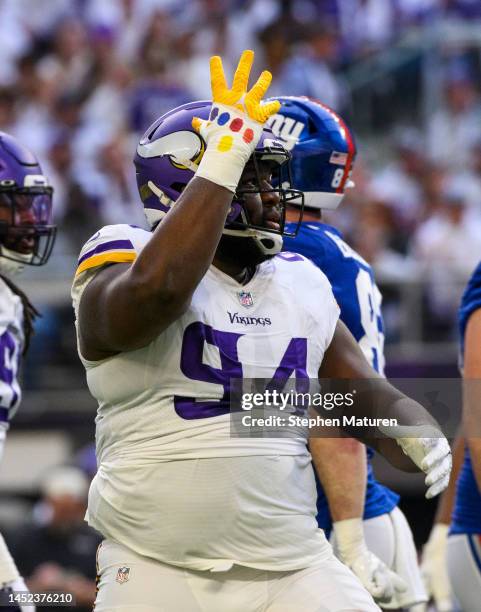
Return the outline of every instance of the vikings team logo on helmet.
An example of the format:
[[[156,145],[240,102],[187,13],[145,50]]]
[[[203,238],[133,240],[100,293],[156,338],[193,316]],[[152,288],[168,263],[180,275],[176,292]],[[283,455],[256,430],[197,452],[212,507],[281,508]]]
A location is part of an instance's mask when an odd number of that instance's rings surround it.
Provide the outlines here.
[[[205,149],[205,141],[192,127],[192,118],[197,117],[205,120],[210,118],[212,106],[211,101],[200,101],[183,105],[162,116],[150,126],[138,144],[135,159],[137,182],[140,195],[148,222],[152,228],[166,215],[197,170]],[[246,210],[243,204],[245,195],[253,193],[253,188],[243,190],[241,184],[236,192],[225,225],[224,234],[247,238],[254,238],[262,249],[269,254],[275,254],[282,249],[282,236],[285,232],[285,210],[288,202],[295,200],[302,206],[304,197],[300,191],[289,186],[284,186],[281,181],[282,171],[289,175],[290,154],[270,129],[265,129],[251,159],[253,163],[257,182],[254,192],[260,194],[270,191],[275,191],[279,197],[281,212],[280,230],[275,230],[251,224]],[[259,163],[265,163],[272,167],[273,182],[275,186],[270,189],[261,186],[258,169]],[[233,129],[243,128],[235,124]],[[216,120],[223,121],[221,116]]]
[[[270,118],[269,125],[276,136],[292,154],[291,170],[292,174],[292,186],[304,192],[306,206],[321,209],[336,209],[344,196],[345,189],[353,186],[350,177],[352,166],[356,153],[356,146],[351,132],[341,117],[330,108],[317,101],[304,97],[276,97],[282,103],[278,113]],[[288,183],[288,179],[283,180]]]
[[[39,162],[33,154],[13,137],[0,131],[0,267],[3,271],[12,273],[20,270],[25,265],[44,265],[48,259],[54,244],[56,228],[52,223],[52,188],[43,174]]]

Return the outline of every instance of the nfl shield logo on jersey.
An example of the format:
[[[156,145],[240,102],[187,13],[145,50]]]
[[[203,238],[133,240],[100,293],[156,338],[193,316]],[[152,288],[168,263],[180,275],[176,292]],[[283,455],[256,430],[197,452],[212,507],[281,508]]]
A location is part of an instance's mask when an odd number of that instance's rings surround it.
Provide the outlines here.
[[[130,568],[125,566],[119,568],[117,572],[116,581],[120,584],[127,582],[129,580]]]
[[[252,292],[245,291],[241,291],[237,293],[237,294],[240,304],[245,307],[250,307],[254,305],[253,297],[251,293]]]

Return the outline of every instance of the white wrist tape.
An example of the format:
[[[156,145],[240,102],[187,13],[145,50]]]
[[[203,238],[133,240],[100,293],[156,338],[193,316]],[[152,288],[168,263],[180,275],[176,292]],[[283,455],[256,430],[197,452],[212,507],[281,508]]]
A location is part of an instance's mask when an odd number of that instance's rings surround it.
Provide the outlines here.
[[[340,557],[344,562],[348,564],[353,561],[359,556],[360,552],[367,549],[364,537],[363,522],[362,518],[353,518],[339,521],[333,523],[333,528],[336,540],[336,545]]]
[[[246,163],[252,154],[262,134],[263,124],[256,122],[243,113],[230,106],[214,103],[209,120],[199,122],[199,132],[207,143],[207,147],[196,173],[196,177],[202,177],[226,188],[230,191],[235,192]]]
[[[440,553],[444,554],[447,546],[447,541],[449,529],[449,525],[441,523],[436,523],[433,527],[430,534],[428,541],[425,547],[428,553]]]

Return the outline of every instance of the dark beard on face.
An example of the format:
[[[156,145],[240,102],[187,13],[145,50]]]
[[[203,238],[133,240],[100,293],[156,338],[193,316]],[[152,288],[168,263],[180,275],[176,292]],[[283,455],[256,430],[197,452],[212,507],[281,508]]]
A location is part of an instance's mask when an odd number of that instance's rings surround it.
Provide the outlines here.
[[[245,238],[236,236],[222,235],[216,253],[219,258],[229,264],[234,265],[239,265],[245,267],[254,267],[267,260],[273,257],[264,253],[253,238]]]

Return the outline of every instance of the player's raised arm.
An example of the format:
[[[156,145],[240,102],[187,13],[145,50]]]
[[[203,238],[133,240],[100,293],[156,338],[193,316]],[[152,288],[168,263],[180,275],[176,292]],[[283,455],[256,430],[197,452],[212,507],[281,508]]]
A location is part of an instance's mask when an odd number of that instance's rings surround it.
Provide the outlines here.
[[[252,51],[242,53],[230,90],[227,86],[220,57],[211,57],[211,77],[213,104],[209,120],[194,119],[193,128],[201,134],[206,148],[195,176],[187,185],[172,210],[159,225],[133,265],[116,264],[99,271],[82,294],[79,310],[79,335],[82,354],[88,359],[97,360],[122,351],[131,350],[145,346],[182,314],[189,305],[193,292],[211,264],[223,230],[240,177],[262,133],[263,124],[269,116],[279,109],[278,101],[262,105],[261,100],[269,86],[272,77],[267,71],[263,72],[253,87],[248,91],[248,81],[254,55]]]
[[[319,372],[319,379],[333,379],[366,380],[370,382],[358,397],[353,406],[353,414],[360,417],[377,418],[381,411],[382,417],[397,419],[399,426],[380,429],[381,436],[372,438],[359,433],[359,439],[373,447],[395,466],[406,471],[416,471],[416,467],[426,473],[425,483],[428,489],[425,497],[432,498],[447,487],[452,464],[449,444],[434,420],[420,404],[405,395],[377,373],[367,362],[355,340],[342,322],[338,322],[333,339],[326,353]]]

